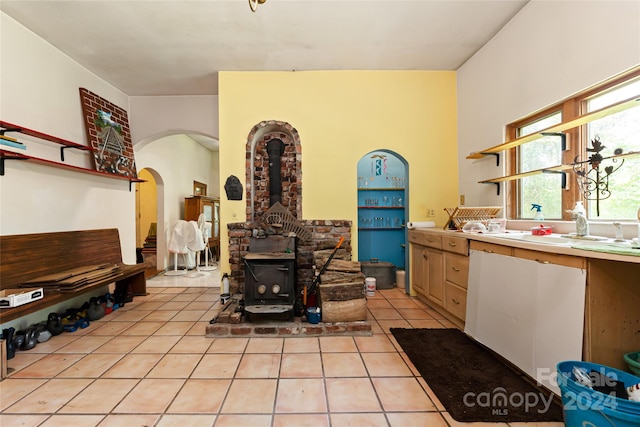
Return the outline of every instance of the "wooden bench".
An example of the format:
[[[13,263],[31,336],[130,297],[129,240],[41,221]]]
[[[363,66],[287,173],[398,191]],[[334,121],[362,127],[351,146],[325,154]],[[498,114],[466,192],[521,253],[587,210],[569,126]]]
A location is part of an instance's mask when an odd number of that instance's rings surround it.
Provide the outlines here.
[[[59,273],[76,268],[107,263],[117,265],[119,269],[116,275],[96,281],[76,291],[63,293],[45,290],[43,298],[17,307],[0,309],[0,324],[13,320],[112,283],[121,286],[131,287],[134,295],[146,295],[145,264],[123,265],[119,234],[118,229],[104,229],[0,236],[0,289],[12,289],[27,281],[48,275]]]

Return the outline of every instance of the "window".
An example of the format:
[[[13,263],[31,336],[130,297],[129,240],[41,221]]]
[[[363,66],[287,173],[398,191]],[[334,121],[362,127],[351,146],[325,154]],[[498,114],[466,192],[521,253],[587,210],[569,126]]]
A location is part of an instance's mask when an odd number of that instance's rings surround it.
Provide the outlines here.
[[[565,175],[556,169],[511,181],[508,188],[508,212],[510,218],[523,219],[533,219],[532,204],[541,204],[546,219],[570,219],[567,211],[572,209],[576,201],[583,200],[590,220],[635,220],[640,200],[640,155],[619,157],[618,153],[640,152],[640,100],[638,106],[603,117],[564,131],[567,143],[563,150],[563,134],[542,135],[536,139],[507,151],[509,174],[514,175],[568,164]],[[636,70],[627,75],[605,83],[543,111],[507,126],[507,141],[538,133],[550,127],[608,107],[634,97],[640,98],[640,70]],[[605,147],[598,153],[604,158],[597,172],[588,161],[594,153],[593,141],[598,141]],[[583,169],[588,178],[599,177],[591,180],[583,179],[584,186],[577,185],[579,175],[570,168],[576,162],[581,162],[576,169]],[[594,188],[597,180],[600,184],[599,189]],[[610,166],[612,173],[604,172]]]

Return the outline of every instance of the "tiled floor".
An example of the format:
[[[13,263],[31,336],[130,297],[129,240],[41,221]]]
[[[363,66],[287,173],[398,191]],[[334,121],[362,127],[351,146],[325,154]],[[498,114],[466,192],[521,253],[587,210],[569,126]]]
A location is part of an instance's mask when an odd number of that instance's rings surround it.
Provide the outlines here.
[[[149,296],[140,297],[85,329],[57,336],[29,351],[18,352],[9,363],[12,373],[0,385],[0,423],[1,427],[20,426],[127,426],[217,426],[403,426],[480,426],[505,427],[510,424],[464,424],[453,421],[389,333],[389,327],[452,327],[449,322],[417,300],[396,289],[378,291],[367,303],[374,334],[369,337],[205,338],[204,332],[219,294],[219,287],[175,287],[176,283],[193,284],[193,278],[171,278],[171,287],[149,287]],[[558,423],[509,425],[514,426],[562,426]],[[159,277],[153,284],[170,283]]]

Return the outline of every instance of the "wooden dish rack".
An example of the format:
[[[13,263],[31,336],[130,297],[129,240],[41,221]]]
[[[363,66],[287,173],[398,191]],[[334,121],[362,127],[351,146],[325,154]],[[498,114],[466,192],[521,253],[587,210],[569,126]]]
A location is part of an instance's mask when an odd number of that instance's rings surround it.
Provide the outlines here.
[[[447,208],[443,209],[448,213],[449,218],[444,227],[444,229],[452,229],[452,224],[457,230],[461,230],[465,223],[472,221],[486,221],[496,217],[497,213],[503,208],[499,206],[497,207],[463,207]]]

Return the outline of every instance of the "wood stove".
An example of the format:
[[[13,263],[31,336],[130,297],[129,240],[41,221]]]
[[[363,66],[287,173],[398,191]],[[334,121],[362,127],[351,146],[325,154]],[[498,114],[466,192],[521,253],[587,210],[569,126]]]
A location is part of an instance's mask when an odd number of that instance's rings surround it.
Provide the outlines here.
[[[294,313],[295,289],[295,237],[288,237],[275,235],[264,238],[254,238],[250,240],[249,252],[243,258],[245,275],[244,294],[244,307],[245,315],[250,319],[252,315],[285,315],[292,320]]]

